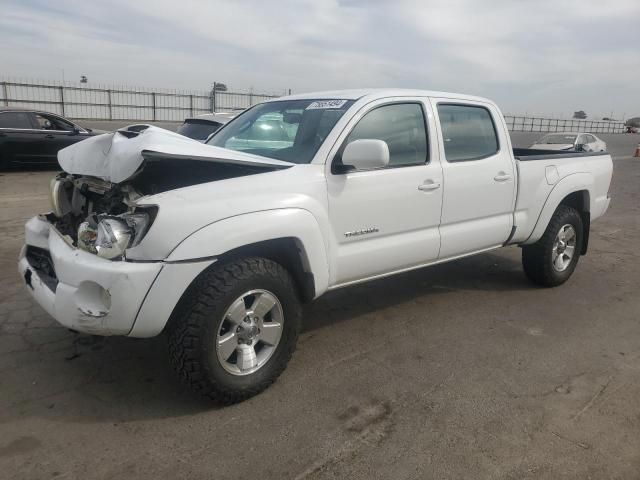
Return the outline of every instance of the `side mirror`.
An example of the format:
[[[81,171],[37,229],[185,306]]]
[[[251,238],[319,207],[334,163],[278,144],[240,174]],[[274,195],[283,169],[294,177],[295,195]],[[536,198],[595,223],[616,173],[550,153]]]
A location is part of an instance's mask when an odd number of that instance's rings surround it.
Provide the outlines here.
[[[584,151],[585,147],[585,145],[583,144],[576,144],[575,146],[575,150],[578,151]]]
[[[386,167],[389,163],[389,150],[386,142],[378,139],[360,139],[352,142],[347,145],[342,155],[342,164],[346,167],[351,167],[356,170],[366,170]]]

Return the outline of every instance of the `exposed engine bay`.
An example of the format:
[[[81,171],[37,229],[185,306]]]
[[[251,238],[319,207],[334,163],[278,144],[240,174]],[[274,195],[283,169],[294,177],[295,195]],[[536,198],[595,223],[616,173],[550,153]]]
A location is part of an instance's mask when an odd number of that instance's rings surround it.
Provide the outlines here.
[[[161,159],[145,162],[136,174],[123,183],[113,183],[99,178],[62,172],[51,181],[51,200],[53,211],[47,215],[47,220],[76,247],[108,259],[121,259],[126,249],[138,245],[151,225],[157,213],[157,207],[138,206],[136,202],[142,197],[193,185],[269,171],[263,167],[228,164],[214,164],[195,160],[181,159]]]

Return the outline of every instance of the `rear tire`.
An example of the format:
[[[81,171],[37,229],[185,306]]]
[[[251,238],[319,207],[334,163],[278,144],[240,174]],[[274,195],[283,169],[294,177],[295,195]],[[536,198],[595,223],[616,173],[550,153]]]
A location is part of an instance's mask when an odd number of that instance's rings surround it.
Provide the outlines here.
[[[525,273],[532,282],[545,287],[554,287],[562,284],[570,278],[577,265],[581,252],[583,241],[583,224],[580,214],[574,208],[564,205],[560,205],[552,217],[542,237],[535,243],[531,245],[525,245],[522,249],[522,261]]]
[[[301,322],[301,306],[293,279],[284,267],[268,259],[253,257],[233,261],[225,264],[215,264],[201,275],[185,294],[170,321],[168,332],[169,349],[171,362],[181,379],[195,391],[223,404],[237,403],[261,392],[274,382],[285,368],[295,349]]]

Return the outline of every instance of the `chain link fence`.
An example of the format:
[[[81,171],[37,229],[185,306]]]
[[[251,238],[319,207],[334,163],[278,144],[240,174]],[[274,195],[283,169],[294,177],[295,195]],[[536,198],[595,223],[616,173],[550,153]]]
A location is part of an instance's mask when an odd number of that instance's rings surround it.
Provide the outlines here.
[[[216,91],[185,91],[131,87],[89,86],[69,83],[21,81],[8,79],[0,81],[0,106],[13,106],[49,111],[69,118],[81,120],[181,121],[185,118],[205,113],[242,109],[280,95]],[[594,133],[624,133],[626,129],[624,122],[569,119],[557,119],[525,116],[505,115],[505,120],[510,131],[537,132],[583,131]]]
[[[536,117],[505,115],[505,121],[510,131],[535,132],[557,132],[574,131],[594,133],[626,133],[625,123],[620,121],[602,121],[590,120],[568,119],[556,119]]]
[[[83,120],[123,120],[146,121],[182,121],[184,118],[206,113],[243,109],[271,98],[275,98],[279,95],[217,91],[185,91],[131,87],[99,87],[80,84],[49,82],[37,82],[10,80],[1,80],[0,85],[0,106],[9,106],[35,109],[52,112],[69,118]]]

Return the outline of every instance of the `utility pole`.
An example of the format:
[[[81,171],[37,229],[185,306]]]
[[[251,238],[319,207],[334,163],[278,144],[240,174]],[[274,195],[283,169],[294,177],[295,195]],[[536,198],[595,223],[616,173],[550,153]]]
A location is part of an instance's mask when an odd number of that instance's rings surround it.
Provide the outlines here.
[[[211,93],[211,109],[212,113],[216,113],[216,98],[217,82],[214,82],[213,85]]]
[[[217,82],[213,82],[213,84],[210,96],[211,98],[211,109],[212,113],[215,113],[217,109],[217,93],[218,91],[222,92],[226,92],[227,88],[226,84]]]

